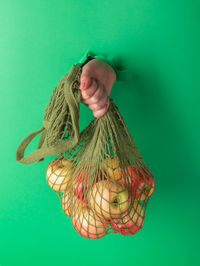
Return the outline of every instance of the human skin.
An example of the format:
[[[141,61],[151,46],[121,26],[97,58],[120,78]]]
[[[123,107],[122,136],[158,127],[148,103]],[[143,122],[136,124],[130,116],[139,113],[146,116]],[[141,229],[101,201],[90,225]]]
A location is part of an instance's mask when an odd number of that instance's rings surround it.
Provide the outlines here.
[[[87,106],[87,107],[93,111],[93,115],[97,118],[99,118],[104,115],[107,111],[109,106],[109,96],[113,85],[116,79],[116,74],[112,67],[104,61],[100,59],[93,59],[83,66],[81,75],[80,80],[80,87],[82,99],[81,102]]]

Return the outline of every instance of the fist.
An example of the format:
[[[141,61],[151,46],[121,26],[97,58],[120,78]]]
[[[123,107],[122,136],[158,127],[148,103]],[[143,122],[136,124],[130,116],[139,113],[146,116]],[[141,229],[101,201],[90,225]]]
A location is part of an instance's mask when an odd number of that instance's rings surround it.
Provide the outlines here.
[[[97,118],[99,118],[104,115],[107,111],[109,106],[109,97],[113,84],[116,79],[116,74],[112,67],[108,64],[102,60],[98,59],[93,59],[83,66],[81,75],[80,79],[81,101],[84,104],[93,111],[93,115]]]

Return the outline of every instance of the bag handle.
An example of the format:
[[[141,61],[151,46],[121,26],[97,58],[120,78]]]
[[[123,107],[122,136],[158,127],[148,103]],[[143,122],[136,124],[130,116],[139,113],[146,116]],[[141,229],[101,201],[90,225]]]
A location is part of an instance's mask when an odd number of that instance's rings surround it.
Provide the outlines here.
[[[72,66],[68,74],[64,78],[63,76],[64,88],[63,86],[65,100],[69,107],[69,111],[71,116],[72,121],[73,135],[71,135],[69,139],[64,140],[60,143],[54,146],[46,147],[42,147],[48,128],[48,121],[43,121],[43,126],[39,129],[31,133],[26,137],[22,140],[17,149],[16,154],[16,161],[25,164],[30,164],[36,161],[41,161],[44,157],[49,156],[55,155],[59,153],[63,153],[75,146],[79,139],[79,119],[80,105],[81,97],[80,88],[77,92],[76,98],[73,92],[73,88],[74,82],[79,81],[78,78],[80,76],[80,72],[82,71],[80,62],[77,64]],[[25,150],[31,141],[40,133],[42,133],[39,142],[37,149],[33,152],[25,156],[24,155]]]

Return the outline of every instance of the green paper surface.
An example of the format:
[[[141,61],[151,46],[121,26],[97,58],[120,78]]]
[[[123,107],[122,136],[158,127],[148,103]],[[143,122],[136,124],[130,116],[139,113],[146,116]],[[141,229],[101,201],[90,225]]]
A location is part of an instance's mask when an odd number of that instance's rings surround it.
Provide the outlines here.
[[[200,231],[199,227],[200,147],[200,112],[199,108],[200,88],[200,46],[199,19],[200,6],[199,1],[183,0],[159,0],[91,1],[58,0],[40,1],[8,0],[1,3],[0,14],[0,64],[1,136],[0,217],[0,265],[82,265],[135,265],[145,266],[192,265],[200,265],[199,246]],[[68,217],[62,212],[58,196],[47,185],[45,175],[46,166],[54,157],[50,157],[41,162],[25,165],[16,162],[15,153],[20,141],[31,132],[41,127],[45,107],[57,83],[69,70],[72,64],[77,63],[88,49],[100,54],[116,54],[120,65],[135,73],[138,79],[114,83],[111,95],[119,109],[140,152],[155,178],[156,189],[148,204],[143,229],[134,236],[121,236],[113,233],[99,240],[84,239],[80,237],[73,228]],[[92,112],[81,104],[80,124],[81,130],[93,119]],[[27,153],[34,150],[38,140],[35,139]]]

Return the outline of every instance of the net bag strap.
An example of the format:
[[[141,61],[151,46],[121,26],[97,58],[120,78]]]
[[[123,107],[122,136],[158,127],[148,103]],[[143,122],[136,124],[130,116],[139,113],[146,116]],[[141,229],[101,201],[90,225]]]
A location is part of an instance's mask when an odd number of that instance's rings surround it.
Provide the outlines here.
[[[48,121],[43,120],[43,126],[39,129],[31,133],[26,137],[22,140],[17,149],[16,154],[16,161],[25,164],[29,164],[34,162],[43,160],[44,157],[49,156],[55,155],[59,153],[63,153],[75,146],[79,139],[79,119],[80,103],[81,97],[80,90],[78,90],[78,94],[75,96],[72,88],[75,80],[77,80],[80,74],[81,68],[81,64],[72,65],[72,66],[69,72],[65,77],[63,91],[64,89],[64,94],[65,100],[68,105],[71,118],[73,133],[70,138],[62,140],[61,142],[55,145],[47,147],[42,147],[46,134],[49,125]],[[28,155],[24,156],[25,151],[30,142],[40,133],[42,133],[39,141],[37,149]]]

